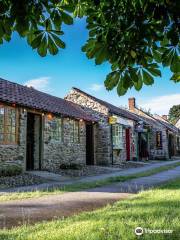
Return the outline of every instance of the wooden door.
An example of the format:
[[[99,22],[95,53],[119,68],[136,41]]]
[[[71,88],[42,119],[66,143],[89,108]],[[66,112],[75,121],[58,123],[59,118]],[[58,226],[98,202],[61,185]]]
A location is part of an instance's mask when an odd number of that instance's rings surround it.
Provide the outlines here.
[[[26,170],[33,170],[34,168],[34,114],[30,113],[27,113],[27,131],[26,148]]]
[[[130,161],[130,129],[126,129],[126,160],[129,161]]]
[[[94,147],[93,126],[92,124],[87,124],[86,127],[86,164],[89,165],[94,165]]]

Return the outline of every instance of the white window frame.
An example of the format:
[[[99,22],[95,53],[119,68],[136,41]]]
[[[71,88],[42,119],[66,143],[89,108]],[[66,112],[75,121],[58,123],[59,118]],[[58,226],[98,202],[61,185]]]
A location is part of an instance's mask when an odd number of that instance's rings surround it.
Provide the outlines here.
[[[124,139],[123,132],[123,126],[120,124],[113,124],[112,127],[112,137],[113,145],[113,149],[122,149],[124,148],[123,143],[123,137]]]

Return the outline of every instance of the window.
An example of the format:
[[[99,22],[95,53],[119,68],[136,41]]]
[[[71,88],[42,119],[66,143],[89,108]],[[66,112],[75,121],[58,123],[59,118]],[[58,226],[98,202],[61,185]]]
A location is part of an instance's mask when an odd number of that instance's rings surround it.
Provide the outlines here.
[[[157,131],[156,134],[156,145],[157,149],[162,149],[162,132],[161,131]]]
[[[47,134],[49,140],[62,141],[62,136],[63,132],[62,130],[63,122],[62,118],[53,117],[52,119],[48,119],[48,116],[45,121],[46,121],[45,124],[45,130]]]
[[[18,110],[14,108],[2,106],[0,106],[0,143],[3,144],[13,144],[17,143],[18,139]]]
[[[79,121],[75,120],[70,120],[71,130],[72,128],[71,137],[71,142],[75,143],[79,143],[80,141],[80,134]]]
[[[112,126],[113,143],[113,148],[116,149],[123,149],[123,129],[122,125],[118,124],[115,124],[113,125]]]

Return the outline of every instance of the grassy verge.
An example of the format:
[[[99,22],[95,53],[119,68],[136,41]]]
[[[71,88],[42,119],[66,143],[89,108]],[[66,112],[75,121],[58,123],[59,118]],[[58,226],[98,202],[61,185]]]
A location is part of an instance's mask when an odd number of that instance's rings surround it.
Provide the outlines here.
[[[108,206],[102,209],[91,212],[85,213],[64,219],[60,219],[52,221],[36,224],[33,226],[24,226],[8,230],[0,230],[0,240],[57,240],[107,240],[131,240],[140,238],[146,240],[162,240],[167,239],[180,240],[180,210],[179,206],[180,198],[180,179],[178,179],[165,185],[152,190],[145,191],[138,194],[134,197],[130,199],[118,202],[111,206]],[[173,232],[164,234],[162,233],[158,233],[154,234],[146,233],[139,237],[135,235],[134,230],[136,227],[140,227],[153,230],[173,230]]]
[[[95,181],[86,183],[79,183],[68,185],[61,187],[52,189],[40,190],[29,192],[24,192],[8,193],[5,195],[0,195],[0,202],[5,201],[31,198],[35,198],[47,195],[60,194],[67,192],[78,191],[96,187],[98,187],[118,182],[122,182],[136,178],[149,176],[160,172],[172,169],[178,166],[180,166],[180,162],[178,162],[167,166],[163,166],[144,172],[136,174],[132,174],[127,176],[124,176],[110,177],[104,180]]]

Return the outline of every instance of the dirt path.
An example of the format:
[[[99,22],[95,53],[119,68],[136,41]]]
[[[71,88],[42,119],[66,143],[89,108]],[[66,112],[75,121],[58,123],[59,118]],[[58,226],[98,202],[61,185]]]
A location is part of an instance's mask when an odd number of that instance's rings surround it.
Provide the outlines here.
[[[0,203],[0,228],[9,228],[27,223],[30,224],[40,221],[45,220],[50,220],[56,218],[65,217],[73,215],[83,211],[88,211],[93,210],[122,199],[128,198],[132,193],[136,193],[142,189],[146,189],[156,185],[158,185],[170,180],[180,177],[180,167],[176,167],[175,169],[159,173],[151,176],[139,178],[122,183],[118,183],[102,187],[95,188],[84,191],[76,192],[71,192],[59,195],[46,196],[34,199],[18,200]]]

